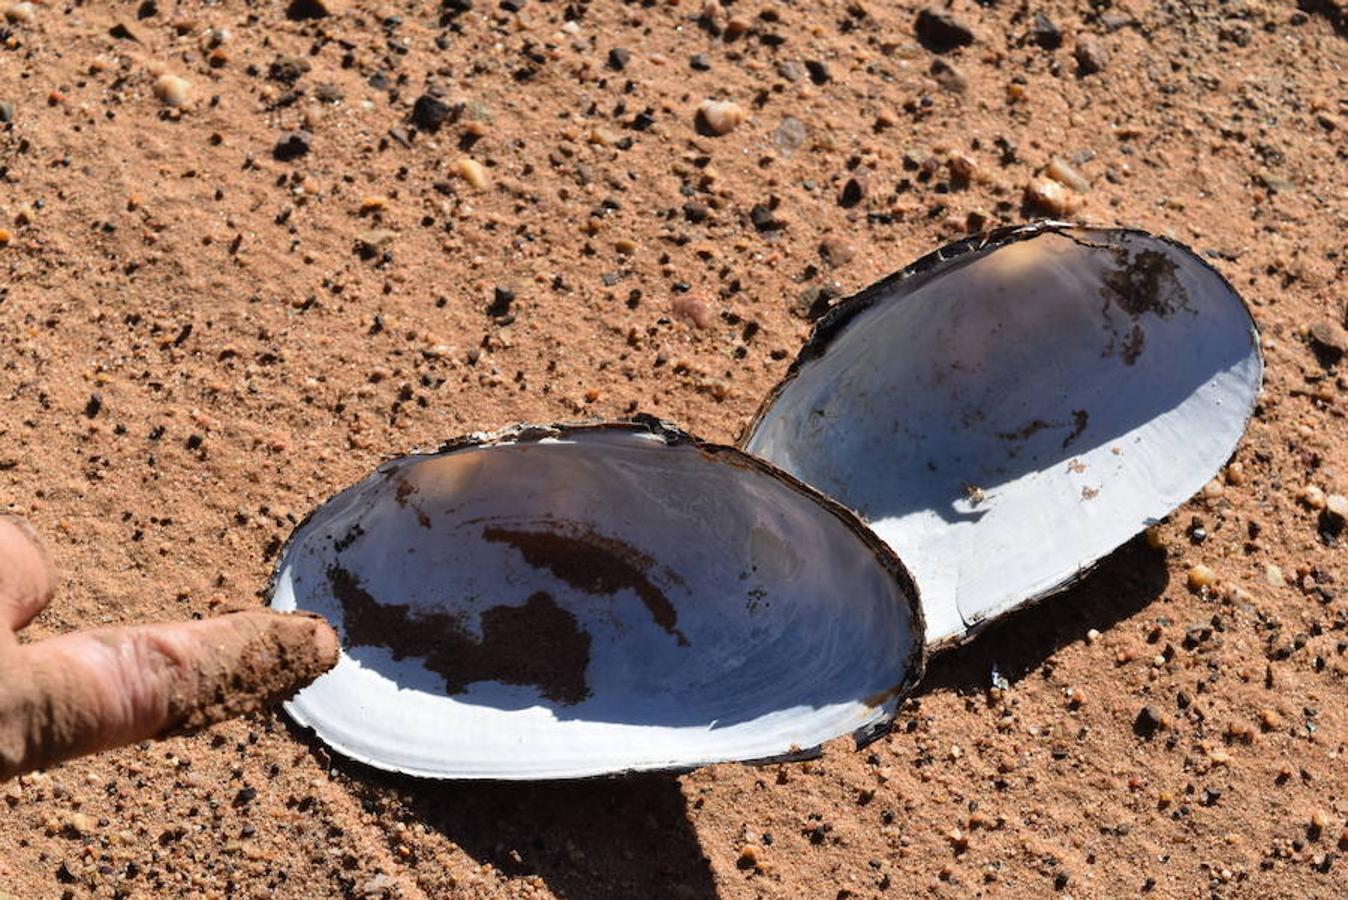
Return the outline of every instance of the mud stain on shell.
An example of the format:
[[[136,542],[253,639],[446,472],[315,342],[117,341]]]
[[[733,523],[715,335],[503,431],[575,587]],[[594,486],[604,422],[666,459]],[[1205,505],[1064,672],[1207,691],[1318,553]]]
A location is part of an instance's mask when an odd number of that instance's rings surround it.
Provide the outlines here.
[[[332,592],[343,608],[343,646],[347,649],[362,646],[388,647],[394,659],[421,658],[425,667],[443,678],[447,695],[459,694],[476,681],[535,687],[543,698],[565,705],[573,705],[591,696],[586,680],[591,640],[572,614],[559,606],[545,591],[532,594],[523,606],[493,606],[480,614],[481,640],[466,631],[461,616],[425,611],[412,611],[408,605],[381,602],[369,593],[350,572],[334,565],[327,573]]]
[[[1111,249],[1117,267],[1105,275],[1100,292],[1103,299],[1106,325],[1112,336],[1104,354],[1111,357],[1117,349],[1125,365],[1133,366],[1144,351],[1146,334],[1139,320],[1146,313],[1166,320],[1181,310],[1190,310],[1189,297],[1177,276],[1177,263],[1167,253],[1157,250],[1143,250],[1132,256],[1126,248]],[[1121,332],[1109,315],[1112,306],[1122,310],[1133,322]]]
[[[406,479],[399,476],[397,480],[397,486],[395,492],[395,500],[400,507],[411,508],[416,515],[419,525],[426,529],[431,529],[432,525],[429,516],[420,505],[410,499],[418,492],[418,488]]]
[[[1062,449],[1067,449],[1073,442],[1077,440],[1085,430],[1089,421],[1089,415],[1088,410],[1072,410],[1073,425],[1072,430],[1066,437],[1062,443]]]
[[[489,527],[483,530],[483,538],[490,542],[507,544],[519,551],[530,566],[548,571],[571,586],[590,594],[610,595],[624,589],[632,590],[643,602],[656,624],[675,638],[680,646],[688,646],[688,639],[677,627],[677,612],[669,599],[651,580],[648,574],[655,562],[650,557],[621,540],[601,535],[588,528],[579,528],[573,534],[555,530],[536,531]]]

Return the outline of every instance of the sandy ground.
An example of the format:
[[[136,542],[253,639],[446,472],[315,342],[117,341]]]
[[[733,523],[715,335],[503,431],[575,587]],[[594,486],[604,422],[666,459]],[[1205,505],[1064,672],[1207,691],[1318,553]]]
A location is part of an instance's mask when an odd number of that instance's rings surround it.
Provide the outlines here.
[[[95,624],[197,616],[256,603],[277,551],[299,517],[392,453],[508,423],[658,413],[709,439],[732,441],[809,332],[796,310],[831,282],[850,293],[967,230],[1031,218],[1024,191],[1059,156],[1089,183],[1065,201],[1086,221],[1135,225],[1190,243],[1243,291],[1265,336],[1266,394],[1228,475],[1162,527],[1163,551],[1136,540],[1085,583],[937,660],[890,735],[859,754],[842,741],[814,763],[759,769],[728,764],[677,777],[526,786],[427,784],[345,764],[276,715],[231,723],[195,737],[108,754],[0,786],[0,891],[19,896],[789,897],[974,896],[1338,897],[1348,893],[1348,667],[1343,539],[1322,532],[1317,494],[1348,490],[1342,347],[1348,224],[1348,21],[1338,0],[1196,2],[956,5],[973,43],[936,55],[915,38],[916,4],[865,2],[592,2],[300,3],[290,19],[283,3],[152,1],[11,7],[0,32],[0,204],[0,503],[32,517],[65,573],[60,598],[29,631],[35,638]],[[734,100],[749,116],[725,137],[698,134],[693,110],[709,96]],[[1214,590],[1191,593],[1185,573],[1199,562],[1217,573]],[[1163,721],[1150,739],[1133,731],[1144,705]],[[988,690],[994,663],[1010,687]]]

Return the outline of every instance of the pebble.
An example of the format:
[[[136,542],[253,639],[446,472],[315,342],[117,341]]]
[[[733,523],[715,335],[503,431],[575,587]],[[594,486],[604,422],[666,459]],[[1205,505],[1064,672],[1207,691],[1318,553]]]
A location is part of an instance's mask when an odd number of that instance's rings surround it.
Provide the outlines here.
[[[178,108],[187,104],[191,95],[191,83],[185,79],[171,74],[163,74],[155,81],[153,89],[154,94],[164,105],[174,108]]]
[[[791,116],[785,116],[771,134],[772,143],[783,157],[788,157],[808,140],[808,130],[801,120]]]
[[[435,133],[446,122],[450,120],[453,115],[453,108],[437,96],[428,93],[422,95],[415,101],[411,115],[411,120],[418,128]]]
[[[1326,530],[1336,535],[1343,529],[1348,520],[1348,498],[1341,494],[1331,494],[1326,499],[1325,507],[1321,514],[1321,520],[1322,530]]]
[[[943,59],[937,58],[932,61],[929,72],[932,77],[942,88],[955,93],[966,93],[968,85],[967,79],[961,71]]]
[[[857,205],[866,197],[868,189],[868,176],[864,170],[858,169],[854,175],[847,180],[839,194],[838,204],[846,208]]]
[[[686,295],[680,295],[672,301],[671,306],[672,312],[675,317],[686,322],[701,330],[711,327],[715,322],[716,317],[710,306],[703,300]]]
[[[807,60],[804,65],[811,81],[816,85],[822,86],[831,80],[831,76],[827,66],[823,61],[817,60]]]
[[[1140,736],[1148,738],[1152,737],[1157,731],[1165,728],[1167,723],[1164,714],[1156,707],[1150,704],[1142,707],[1135,718],[1133,726],[1134,731]]]
[[[631,57],[630,51],[624,48],[616,47],[609,51],[608,58],[608,63],[609,67],[616,71],[621,71],[625,69]]]
[[[5,11],[5,19],[11,23],[20,24],[33,24],[37,18],[37,7],[31,2],[19,2],[8,7]]]
[[[1286,583],[1285,577],[1283,571],[1279,565],[1269,563],[1264,567],[1264,581],[1271,587],[1284,587]]]
[[[772,209],[764,204],[755,204],[750,210],[750,219],[756,230],[764,232],[778,231],[785,227],[786,223],[776,217]]]
[[[1097,37],[1087,35],[1078,38],[1073,54],[1078,67],[1078,74],[1083,77],[1100,73],[1108,66],[1109,55]]]
[[[1083,193],[1090,189],[1090,183],[1064,160],[1059,157],[1054,157],[1045,169],[1045,174],[1050,178],[1075,191]]]
[[[485,168],[475,160],[466,157],[458,160],[455,165],[455,173],[466,181],[474,188],[480,190],[486,189],[489,185],[489,179]]]
[[[1058,49],[1063,44],[1063,35],[1061,29],[1044,13],[1040,11],[1035,14],[1032,20],[1029,33],[1032,40],[1043,49],[1052,50]]]
[[[1046,177],[1032,180],[1025,189],[1025,200],[1030,206],[1048,214],[1058,216],[1071,214],[1078,206],[1077,200],[1068,189],[1055,180]]]
[[[930,51],[940,53],[945,52],[974,43],[974,35],[969,26],[948,12],[935,7],[927,7],[919,12],[915,25],[915,33],[920,43]]]
[[[281,55],[271,62],[268,71],[269,79],[287,84],[293,84],[311,69],[311,64],[303,58]]]
[[[856,251],[855,247],[840,238],[831,235],[824,238],[820,243],[818,251],[822,259],[831,266],[838,267],[848,263],[855,255]]]
[[[12,102],[8,101],[0,101],[0,124],[8,123],[14,121],[15,108]]]
[[[778,61],[776,68],[777,72],[782,78],[791,83],[795,83],[801,80],[805,75],[805,71],[799,62],[788,60]]]
[[[291,0],[287,10],[288,17],[297,20],[322,18],[341,14],[341,0]]]
[[[1186,578],[1186,582],[1190,590],[1198,591],[1206,587],[1210,587],[1217,581],[1217,575],[1209,566],[1200,563],[1193,566],[1189,569]]]
[[[0,248],[10,243],[13,236],[11,232],[7,229],[0,227]]]
[[[737,866],[741,869],[759,868],[762,864],[762,852],[761,848],[754,844],[746,844],[741,849],[737,862]]]
[[[1325,508],[1326,498],[1324,493],[1318,486],[1312,485],[1307,485],[1300,493],[1298,499],[1311,510],[1317,511]]]
[[[1323,366],[1328,368],[1338,363],[1343,357],[1348,346],[1341,331],[1332,323],[1325,321],[1320,321],[1310,326],[1307,335],[1311,348]]]
[[[705,204],[697,201],[689,201],[683,205],[683,212],[686,220],[691,223],[696,224],[700,223],[706,220],[710,213],[709,207]]]
[[[273,157],[279,161],[292,161],[309,153],[311,148],[311,135],[303,131],[292,131],[284,134],[277,142],[273,150]]]
[[[697,118],[705,127],[707,131],[716,136],[723,136],[731,132],[746,119],[746,113],[744,109],[732,101],[720,101],[706,100],[698,107]]]
[[[711,69],[711,63],[709,57],[704,53],[697,53],[690,57],[689,64],[691,68],[697,71],[707,71]]]

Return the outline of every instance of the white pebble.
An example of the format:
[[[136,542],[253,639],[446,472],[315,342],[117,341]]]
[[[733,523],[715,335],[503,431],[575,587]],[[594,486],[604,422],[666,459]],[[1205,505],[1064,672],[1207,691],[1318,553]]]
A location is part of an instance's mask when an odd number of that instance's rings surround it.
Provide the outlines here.
[[[35,4],[28,2],[20,2],[12,5],[5,10],[5,19],[11,23],[22,24],[31,24],[35,22],[37,17],[37,10]]]
[[[697,115],[710,132],[716,135],[724,135],[733,130],[746,119],[746,114],[744,109],[732,101],[720,101],[706,100],[698,108]]]
[[[175,108],[185,106],[190,99],[191,89],[191,83],[183,78],[169,74],[163,74],[154,83],[154,94],[164,105]]]

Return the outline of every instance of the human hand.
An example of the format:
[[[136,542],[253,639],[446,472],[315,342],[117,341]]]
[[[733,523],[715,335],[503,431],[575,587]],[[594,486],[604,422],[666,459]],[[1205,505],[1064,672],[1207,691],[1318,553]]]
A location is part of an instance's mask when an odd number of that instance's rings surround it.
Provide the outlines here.
[[[317,616],[253,610],[200,621],[76,632],[24,645],[14,636],[47,605],[57,585],[54,566],[29,525],[22,520],[0,512],[0,781],[73,757],[140,741],[194,731],[223,720],[255,711],[292,694],[337,663],[338,639],[329,625]]]

